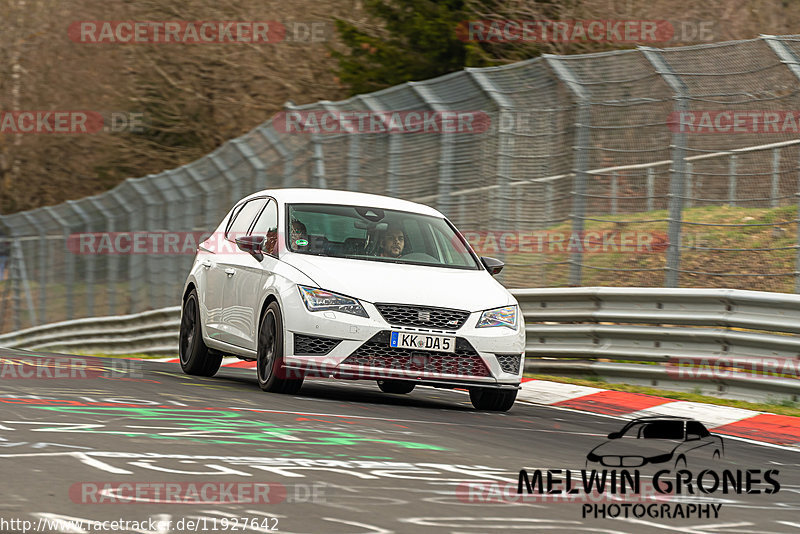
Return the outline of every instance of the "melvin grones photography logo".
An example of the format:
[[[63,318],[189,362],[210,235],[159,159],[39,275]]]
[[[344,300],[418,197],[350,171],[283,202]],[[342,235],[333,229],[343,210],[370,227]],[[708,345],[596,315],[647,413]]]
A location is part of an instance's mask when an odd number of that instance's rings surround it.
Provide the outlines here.
[[[715,496],[735,494],[774,494],[780,490],[777,468],[765,470],[742,467],[735,469],[723,468],[722,461],[725,455],[725,444],[722,437],[713,434],[698,420],[679,417],[644,417],[629,421],[618,431],[610,433],[605,441],[592,448],[585,457],[585,468],[580,470],[554,469],[527,471],[523,468],[518,474],[517,495],[571,495],[570,502],[581,503],[582,518],[716,519],[720,516],[722,502],[688,502],[680,496]]]

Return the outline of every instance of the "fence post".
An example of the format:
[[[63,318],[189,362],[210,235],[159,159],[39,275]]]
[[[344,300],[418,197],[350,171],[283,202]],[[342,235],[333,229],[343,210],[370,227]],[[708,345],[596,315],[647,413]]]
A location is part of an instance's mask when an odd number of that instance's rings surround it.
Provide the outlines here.
[[[349,191],[359,191],[360,166],[361,162],[360,134],[363,133],[353,129],[347,121],[339,121],[339,126],[344,129],[346,133],[348,146],[347,153],[346,177],[345,188]],[[324,109],[336,116],[340,110],[327,101],[321,103]],[[346,102],[350,102],[360,97],[356,97]]]
[[[66,269],[65,284],[65,299],[66,319],[70,319],[74,318],[73,288],[75,281],[75,259],[73,254],[67,253],[65,256]],[[42,209],[54,220],[57,225],[61,227],[64,240],[64,247],[67,248],[70,228],[68,223],[60,217],[53,207],[47,206]]]
[[[440,133],[440,151],[438,177],[437,209],[446,216],[452,216],[451,210],[452,200],[451,196],[453,187],[454,167],[456,137],[458,133],[446,132],[448,133]],[[434,97],[428,86],[423,83],[409,82],[410,88],[416,92],[427,106],[436,112],[448,111]]]
[[[686,191],[684,205],[686,208],[693,207],[693,202],[693,164],[690,162],[686,162]]]
[[[21,212],[21,214],[31,226],[31,228],[36,228],[40,243],[35,247],[37,253],[39,291],[38,300],[38,324],[46,324],[46,317],[47,303],[46,299],[48,255],[49,244],[44,226],[29,212]]]
[[[618,210],[618,172],[614,171],[612,174],[611,185],[611,214],[617,214]]]
[[[648,167],[646,172],[647,194],[647,212],[653,211],[654,207],[654,198],[655,194],[654,179],[654,170],[652,167]]]
[[[110,191],[120,205],[124,206],[130,225],[128,229],[133,237],[138,232],[150,229],[145,228],[147,217],[147,205],[146,198],[142,196],[132,184],[134,179],[129,178],[121,185],[132,194],[132,198],[125,198],[121,186]],[[150,256],[131,253],[128,257],[129,280],[130,294],[131,295],[129,313],[133,313],[145,308],[144,306],[140,308],[136,306],[135,298],[148,290],[144,287],[144,281],[149,275],[150,265],[147,259]]]
[[[773,149],[772,172],[771,197],[770,207],[775,208],[779,206],[779,188],[780,166],[780,149],[777,148]]]
[[[311,157],[312,165],[311,174],[312,178],[311,183],[311,187],[323,189],[327,187],[327,183],[325,175],[324,152],[320,136],[317,132],[310,133],[310,140],[312,151]],[[288,111],[293,111],[298,109],[291,101],[285,102],[285,109]]]
[[[729,172],[728,197],[729,203],[732,207],[736,205],[737,191],[737,155],[732,153],[729,157]]]
[[[388,147],[387,154],[388,158],[387,169],[387,181],[385,194],[388,196],[397,196],[398,192],[399,169],[399,163],[401,158],[403,139],[403,134],[398,134],[386,133]],[[361,99],[370,112],[377,113],[380,117],[380,112],[385,111],[381,106],[374,95],[361,95]],[[389,126],[385,115],[381,117],[386,132],[389,132]]]
[[[558,78],[565,84],[575,97],[577,101],[577,114],[575,128],[573,170],[574,177],[572,217],[572,234],[578,236],[583,236],[587,205],[586,197],[589,177],[588,170],[588,146],[590,141],[591,109],[590,95],[587,91],[577,80],[573,73],[562,59],[557,56],[547,54],[543,56]],[[580,286],[582,282],[582,271],[583,253],[580,246],[577,250],[572,252],[570,258],[569,286]]]
[[[95,263],[97,260],[97,254],[90,254],[84,259],[86,267],[85,281],[86,287],[86,316],[90,317],[94,316],[94,293],[95,271]],[[89,232],[89,218],[83,209],[78,206],[76,202],[72,200],[67,200],[66,203],[72,211],[76,213],[83,223],[84,227],[84,231]]]
[[[795,293],[800,293],[800,154],[798,154],[798,164],[796,168],[797,176],[797,187],[795,191],[795,196],[797,207],[795,218],[796,232],[796,259],[794,277],[795,275]]]
[[[108,268],[107,277],[108,286],[107,289],[107,314],[111,315],[115,314],[117,286],[116,288],[118,270],[117,267],[117,254],[110,254],[106,260]],[[99,199],[98,196],[92,196],[87,199],[94,207],[105,218],[104,225],[105,229],[109,234],[113,234],[115,230],[115,219],[110,212]]]
[[[16,249],[17,259],[17,268],[19,275],[19,280],[21,283],[24,290],[26,302],[31,327],[37,324],[37,319],[33,303],[25,261],[24,253],[19,238],[13,243]],[[19,289],[17,286],[15,298],[19,301]],[[17,322],[19,322],[19,309],[16,313]]]
[[[232,139],[231,143],[237,150],[243,158],[253,170],[254,174],[254,184],[256,189],[265,189],[269,187],[266,171],[266,166],[247,143],[243,138]],[[234,202],[245,196],[241,192],[241,180],[237,177],[232,180],[229,179],[232,185]]]
[[[495,183],[499,190],[499,201],[492,211],[496,220],[493,224],[501,230],[510,230],[512,225],[514,230],[519,230],[520,217],[516,217],[512,219],[508,216],[511,212],[509,202],[513,197],[515,206],[521,204],[520,197],[524,194],[524,190],[518,195],[512,195],[510,184],[512,180],[512,170],[515,146],[514,130],[515,126],[514,104],[496,85],[489,74],[480,69],[468,68],[467,72],[478,86],[492,101],[498,109],[497,115],[498,121],[497,127],[489,130],[496,133],[498,140],[497,163],[495,177]],[[505,250],[501,250],[497,257],[502,261],[506,262],[506,255]],[[505,271],[500,273],[500,279],[504,280]],[[545,209],[551,209],[550,203],[545,203]]]
[[[286,147],[274,130],[270,125],[260,125],[257,130],[275,149],[284,161],[283,182],[283,187],[292,187],[293,183],[295,169],[294,166],[294,153]]]
[[[668,227],[668,245],[666,263],[665,287],[678,287],[680,270],[681,246],[682,215],[686,175],[686,151],[688,138],[682,127],[683,114],[688,110],[688,99],[689,91],[688,87],[674,71],[662,56],[659,49],[644,47],[639,47],[639,49],[673,92],[675,101],[674,109],[681,123],[673,134],[672,143],[672,165],[670,183]]]
[[[763,34],[759,36],[772,50],[776,55],[782,64],[786,66],[795,78],[800,79],[800,57],[789,47],[784,43],[783,39],[775,36]],[[780,156],[776,148],[773,154],[773,179],[772,188],[773,194],[772,207],[778,206],[779,186],[779,160]],[[796,272],[796,292],[800,294],[800,273]],[[796,270],[800,272],[800,249],[798,249],[797,265]],[[798,223],[798,245],[800,245],[800,223]],[[800,203],[798,206],[798,219],[800,219]],[[796,197],[800,192],[800,186],[796,193]],[[798,202],[800,202],[800,196],[798,196]]]

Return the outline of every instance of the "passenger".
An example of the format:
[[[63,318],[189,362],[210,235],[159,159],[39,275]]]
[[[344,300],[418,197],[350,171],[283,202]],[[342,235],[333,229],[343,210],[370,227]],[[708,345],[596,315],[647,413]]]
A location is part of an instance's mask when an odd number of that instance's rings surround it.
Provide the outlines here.
[[[301,221],[294,220],[291,225],[290,238],[290,246],[292,251],[303,251],[308,250],[308,235],[306,226]]]

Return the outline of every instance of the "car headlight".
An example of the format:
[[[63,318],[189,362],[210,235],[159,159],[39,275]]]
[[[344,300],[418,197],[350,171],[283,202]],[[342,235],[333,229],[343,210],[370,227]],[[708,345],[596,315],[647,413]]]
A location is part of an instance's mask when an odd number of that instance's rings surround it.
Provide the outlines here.
[[[672,452],[666,454],[658,455],[647,458],[647,463],[662,463],[667,462],[671,460],[673,456]]]
[[[348,297],[317,288],[298,285],[299,291],[308,310],[313,312],[320,311],[337,311],[363,317],[369,317],[366,311],[357,299]]]
[[[501,326],[516,330],[517,307],[516,305],[513,305],[489,310],[483,312],[477,324],[476,328],[493,327]]]

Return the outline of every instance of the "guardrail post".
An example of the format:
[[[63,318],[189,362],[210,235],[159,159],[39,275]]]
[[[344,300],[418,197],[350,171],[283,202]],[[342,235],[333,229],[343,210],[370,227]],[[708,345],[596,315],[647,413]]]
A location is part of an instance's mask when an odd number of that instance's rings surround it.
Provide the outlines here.
[[[688,138],[682,127],[683,115],[688,109],[688,101],[689,91],[688,87],[674,71],[662,56],[659,49],[646,47],[639,47],[639,49],[673,92],[675,101],[674,110],[680,122],[677,129],[673,134],[672,143],[672,169],[670,182],[668,228],[668,244],[666,266],[665,287],[674,288],[679,286],[681,247],[682,214],[686,176],[686,153]]]
[[[575,126],[576,131],[573,149],[574,153],[573,166],[574,181],[572,215],[572,233],[576,236],[583,236],[586,213],[586,197],[588,186],[588,148],[590,140],[591,110],[590,95],[559,56],[545,54],[543,56],[558,78],[565,84],[575,97],[577,101],[577,116]],[[583,257],[582,246],[570,254],[569,286],[581,286]]]

